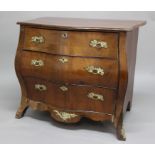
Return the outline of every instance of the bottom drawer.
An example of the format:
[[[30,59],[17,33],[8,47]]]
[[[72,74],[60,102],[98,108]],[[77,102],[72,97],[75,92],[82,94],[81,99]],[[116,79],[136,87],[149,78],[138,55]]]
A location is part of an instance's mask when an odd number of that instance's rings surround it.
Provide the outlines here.
[[[28,77],[24,77],[24,80],[26,85],[28,96],[29,99],[45,103],[57,108],[65,110],[71,110],[80,111],[78,112],[86,111],[101,112],[109,114],[113,114],[115,105],[114,102],[115,96],[116,94],[114,90],[101,88],[90,86],[82,86],[72,85],[54,84],[50,82],[40,79],[32,78]]]

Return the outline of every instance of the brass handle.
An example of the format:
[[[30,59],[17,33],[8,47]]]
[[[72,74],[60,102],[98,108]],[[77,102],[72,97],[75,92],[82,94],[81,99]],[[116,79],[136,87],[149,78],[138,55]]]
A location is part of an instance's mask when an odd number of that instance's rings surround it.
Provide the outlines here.
[[[68,62],[68,59],[64,57],[60,58],[59,57],[59,61],[62,63],[64,63]]]
[[[95,40],[91,40],[89,44],[91,47],[98,48],[108,48],[107,42]]]
[[[104,99],[103,95],[92,93],[94,92],[92,92],[88,94],[88,98],[95,100],[105,101],[104,100]]]
[[[96,74],[103,76],[104,74],[104,69],[103,69],[99,67],[89,66],[85,68],[89,73]]]
[[[34,43],[39,44],[44,43],[44,37],[42,36],[32,36],[31,41]]]
[[[40,84],[35,84],[35,89],[39,91],[46,91],[47,89],[48,88],[44,85]]]
[[[68,91],[68,88],[66,86],[62,86],[59,88],[63,91]]]
[[[31,65],[38,67],[43,66],[44,66],[44,64],[43,60],[38,60],[34,59],[32,60],[31,61]]]

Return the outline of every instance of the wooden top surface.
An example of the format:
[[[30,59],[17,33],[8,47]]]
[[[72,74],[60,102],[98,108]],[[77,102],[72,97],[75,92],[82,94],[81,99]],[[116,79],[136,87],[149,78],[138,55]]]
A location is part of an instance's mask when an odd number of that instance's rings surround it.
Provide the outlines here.
[[[37,18],[37,19],[20,22],[17,22],[17,24],[31,26],[46,28],[56,29],[71,30],[104,30],[121,31],[130,31],[141,26],[146,24],[146,22],[144,21],[126,20],[111,20],[93,19],[88,19],[70,18],[63,18],[49,17],[46,17],[42,18]]]

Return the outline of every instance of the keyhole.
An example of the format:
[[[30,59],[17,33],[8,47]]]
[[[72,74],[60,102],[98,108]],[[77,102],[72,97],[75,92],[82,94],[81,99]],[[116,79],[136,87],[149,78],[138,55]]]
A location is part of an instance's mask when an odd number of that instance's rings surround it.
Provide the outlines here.
[[[37,65],[39,65],[39,62],[34,63]]]
[[[97,43],[96,46],[97,48],[101,48],[101,44],[99,43]]]
[[[94,99],[97,99],[99,97],[95,96],[94,95]]]
[[[97,70],[93,70],[93,73],[96,74],[99,72]]]
[[[65,40],[68,36],[67,33],[63,33],[62,36]]]
[[[43,88],[44,87],[40,86],[40,90],[43,90]]]

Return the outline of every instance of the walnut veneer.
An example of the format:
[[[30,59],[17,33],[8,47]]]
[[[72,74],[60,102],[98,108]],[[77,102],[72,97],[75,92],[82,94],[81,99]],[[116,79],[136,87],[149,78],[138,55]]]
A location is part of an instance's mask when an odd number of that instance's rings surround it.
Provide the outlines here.
[[[118,139],[125,140],[125,137],[123,127],[123,118],[126,110],[130,110],[132,101],[133,87],[136,56],[136,52],[138,36],[138,28],[146,23],[143,21],[130,21],[108,20],[76,19],[62,18],[41,18],[24,22],[18,22],[20,25],[20,36],[15,61],[15,65],[16,73],[20,83],[22,92],[21,103],[16,114],[16,118],[21,118],[24,114],[27,108],[30,107],[35,110],[48,111],[55,120],[67,123],[77,123],[82,117],[86,117],[95,121],[103,121],[108,120],[112,122],[116,129]]]

